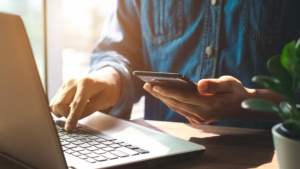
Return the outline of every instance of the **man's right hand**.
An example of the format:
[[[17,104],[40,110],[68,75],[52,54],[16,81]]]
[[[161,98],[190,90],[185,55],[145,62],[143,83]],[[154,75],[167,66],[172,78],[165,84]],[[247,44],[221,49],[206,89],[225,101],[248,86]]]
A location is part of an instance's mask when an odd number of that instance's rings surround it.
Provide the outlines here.
[[[71,79],[65,83],[61,87],[53,98],[50,104],[50,108],[54,115],[58,117],[63,116],[67,118],[65,129],[67,131],[71,131],[76,125],[78,120],[90,115],[96,111],[105,110],[115,105],[119,99],[120,95],[121,85],[121,81],[120,76],[117,70],[111,67],[105,67],[103,68],[91,73],[84,77],[76,79]]]

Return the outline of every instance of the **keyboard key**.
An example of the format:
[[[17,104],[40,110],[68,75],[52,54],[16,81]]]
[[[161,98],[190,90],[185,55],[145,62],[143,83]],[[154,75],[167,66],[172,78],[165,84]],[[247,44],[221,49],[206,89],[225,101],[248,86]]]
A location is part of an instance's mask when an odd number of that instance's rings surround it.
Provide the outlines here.
[[[98,144],[100,145],[95,145],[95,147],[99,148],[103,148],[108,147],[102,144]]]
[[[122,146],[118,144],[111,144],[113,145],[109,145],[109,147],[114,148],[114,149]]]
[[[64,151],[68,150],[68,148],[64,147],[62,147],[63,152]]]
[[[86,148],[90,147],[92,146],[86,143],[78,146],[81,146],[79,147]]]
[[[84,137],[82,137],[79,135],[75,136],[73,138],[78,140],[82,140],[86,138]]]
[[[105,142],[106,140],[102,138],[97,138],[99,139],[95,139],[94,141],[99,142]]]
[[[65,135],[65,133],[58,133],[59,137],[61,137]]]
[[[86,143],[93,141],[87,138],[83,137],[82,137],[84,139],[79,140]]]
[[[129,155],[125,153],[118,151],[111,151],[110,153],[115,155],[119,157],[128,157]]]
[[[72,153],[73,156],[77,156],[75,157],[82,155],[80,153],[76,152]]]
[[[83,142],[78,140],[74,142],[71,144],[77,145],[81,145],[85,143]]]
[[[97,161],[93,159],[89,158],[85,160],[88,162],[91,163],[96,163]]]
[[[70,143],[66,141],[62,141],[61,144],[62,146],[70,144]]]
[[[149,151],[142,149],[137,149],[133,150],[136,151],[142,154],[149,153]]]
[[[133,146],[125,146],[128,148],[134,150],[135,149],[139,149],[139,147]]]
[[[80,147],[76,147],[71,149],[74,151],[76,151],[76,152],[85,150],[85,149]]]
[[[107,142],[102,142],[102,144],[107,145],[109,145],[114,144],[114,143],[110,141],[105,141]]]
[[[96,160],[100,162],[102,161],[106,161],[107,159],[101,156],[94,158]]]
[[[77,137],[79,135],[76,133],[67,133],[66,135],[70,137],[71,138]]]
[[[87,150],[92,151],[94,151],[100,149],[94,146],[87,148]]]
[[[124,143],[120,143],[121,146],[131,146],[131,144],[123,142]]]
[[[117,150],[130,155],[130,156],[134,155],[138,155],[139,153],[130,149],[126,147],[122,147],[115,149]]]
[[[112,142],[117,144],[122,143],[124,142],[120,140],[113,140]]]
[[[85,155],[81,155],[79,156],[78,157],[78,158],[83,159],[87,159],[89,158]]]
[[[92,140],[97,139],[98,139],[100,138],[94,135],[90,135],[92,136],[90,136],[86,137]]]
[[[113,151],[116,150],[110,147],[104,147],[106,148],[101,148],[105,151]]]
[[[89,153],[91,154],[85,154],[89,157],[92,158],[99,157],[99,155],[94,153]]]
[[[73,138],[68,138],[70,139],[65,139],[65,141],[72,142],[78,141],[77,140]]]
[[[90,142],[86,142],[90,145],[96,145],[100,144],[100,143],[92,141]]]
[[[78,147],[76,145],[72,144],[67,144],[69,145],[64,145],[64,147],[69,148],[73,148]]]
[[[94,153],[98,154],[102,154],[107,152],[101,149],[100,149],[96,151],[94,151]]]
[[[84,155],[92,153],[93,152],[86,150],[82,150],[84,151],[80,151],[78,152]]]
[[[70,139],[70,137],[66,135],[64,135],[60,137],[60,139],[65,140],[66,139]]]
[[[104,154],[101,155],[108,159],[112,160],[113,159],[117,159],[118,157],[117,156],[112,154],[108,152]]]
[[[74,151],[70,149],[66,150],[65,152],[69,154],[74,153]]]

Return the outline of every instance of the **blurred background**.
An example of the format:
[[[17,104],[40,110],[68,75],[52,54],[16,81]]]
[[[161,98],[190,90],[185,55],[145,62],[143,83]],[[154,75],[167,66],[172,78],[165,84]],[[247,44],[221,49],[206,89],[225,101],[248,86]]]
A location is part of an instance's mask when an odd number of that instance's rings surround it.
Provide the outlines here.
[[[88,73],[89,69],[90,60],[89,56],[97,42],[101,34],[101,30],[104,23],[116,7],[117,3],[116,0],[0,0],[0,12],[4,12],[16,14],[21,16],[23,20],[32,48],[37,65],[38,70],[44,87],[47,92],[50,100],[62,83],[69,79],[84,75]],[[132,115],[132,119],[143,118],[143,106],[144,98],[139,103],[134,106]]]

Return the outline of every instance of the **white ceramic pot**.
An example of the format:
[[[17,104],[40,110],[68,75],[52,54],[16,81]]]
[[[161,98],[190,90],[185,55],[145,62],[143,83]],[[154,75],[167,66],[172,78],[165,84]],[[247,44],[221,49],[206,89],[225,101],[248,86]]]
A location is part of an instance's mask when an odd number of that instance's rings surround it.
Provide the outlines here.
[[[278,160],[280,169],[300,169],[300,136],[290,132],[284,127],[282,123],[279,123],[272,128],[272,132],[274,144],[277,155]]]

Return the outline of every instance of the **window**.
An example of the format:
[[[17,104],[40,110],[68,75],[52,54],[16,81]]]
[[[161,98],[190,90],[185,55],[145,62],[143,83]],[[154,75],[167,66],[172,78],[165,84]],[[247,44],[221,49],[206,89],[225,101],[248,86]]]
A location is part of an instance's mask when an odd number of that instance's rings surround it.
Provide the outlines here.
[[[20,15],[24,23],[29,39],[34,55],[34,56],[42,83],[43,83],[44,89],[46,89],[46,80],[45,59],[44,26],[44,10],[43,5],[44,7],[44,1],[42,0],[1,0],[0,3],[0,11],[3,12],[15,14]]]
[[[63,67],[62,69],[63,81],[86,74],[88,72],[90,63],[90,55],[99,38],[101,34],[101,29],[104,22],[113,11],[116,7],[116,0],[62,0],[63,29],[63,51],[62,55],[63,59]]]

